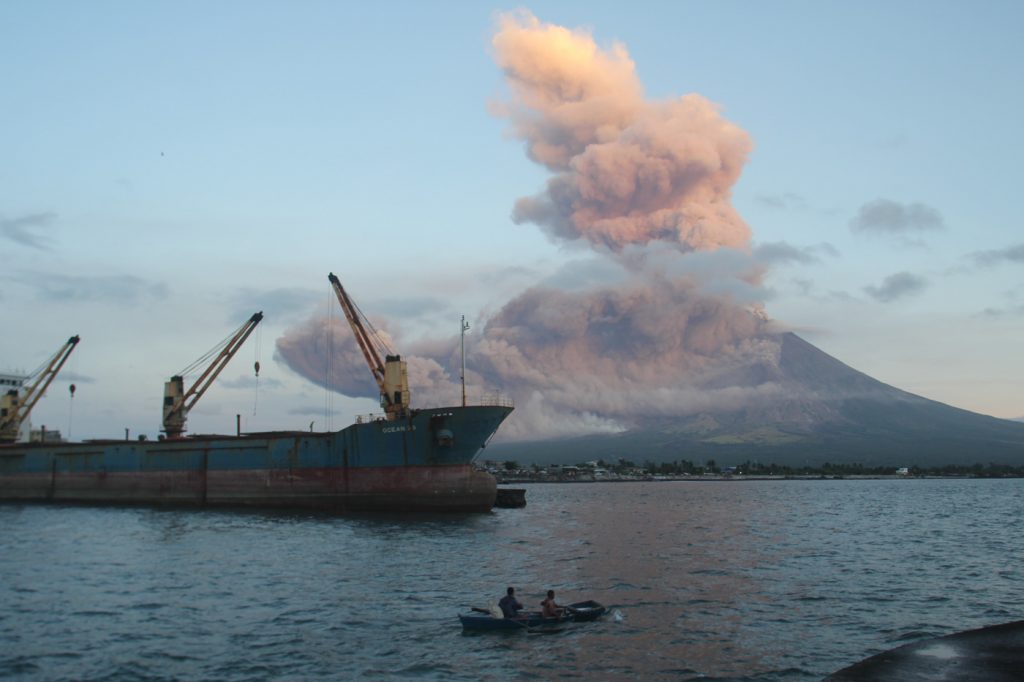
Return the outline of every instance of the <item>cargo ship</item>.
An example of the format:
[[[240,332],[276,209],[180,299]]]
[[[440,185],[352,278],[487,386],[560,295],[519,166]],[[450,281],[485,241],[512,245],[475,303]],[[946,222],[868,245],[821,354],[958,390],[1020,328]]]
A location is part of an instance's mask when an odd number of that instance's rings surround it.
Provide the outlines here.
[[[262,318],[258,312],[230,338],[209,367],[187,392],[181,372],[164,386],[164,435],[158,440],[96,440],[73,443],[0,443],[0,500],[108,504],[143,504],[316,509],[328,511],[485,512],[492,508],[496,495],[496,479],[473,466],[473,461],[514,407],[498,398],[487,404],[458,406],[422,409],[410,409],[405,360],[393,352],[381,353],[390,350],[348,296],[333,273],[329,278],[381,392],[382,417],[362,419],[338,432],[277,432],[208,436],[185,436],[186,416]],[[0,430],[11,427],[19,396],[7,394]],[[50,363],[48,384],[67,356],[58,354]]]

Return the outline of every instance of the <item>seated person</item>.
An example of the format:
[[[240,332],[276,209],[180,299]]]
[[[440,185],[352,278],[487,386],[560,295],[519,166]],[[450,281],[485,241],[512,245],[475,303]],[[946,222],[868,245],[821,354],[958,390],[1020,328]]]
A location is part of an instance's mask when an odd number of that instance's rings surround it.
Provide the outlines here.
[[[546,599],[541,602],[543,618],[556,618],[561,616],[563,612],[563,607],[559,605],[555,602],[555,594],[553,590],[548,590]]]
[[[513,618],[518,615],[518,611],[523,609],[522,604],[514,597],[514,588],[508,586],[506,596],[499,601],[499,606],[505,618]]]

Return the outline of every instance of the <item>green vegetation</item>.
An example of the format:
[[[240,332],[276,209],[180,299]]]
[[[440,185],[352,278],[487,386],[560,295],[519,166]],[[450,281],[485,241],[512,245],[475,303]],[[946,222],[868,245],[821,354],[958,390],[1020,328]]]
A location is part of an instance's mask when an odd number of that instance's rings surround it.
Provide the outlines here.
[[[501,481],[555,481],[648,480],[656,478],[698,477],[702,476],[721,477],[823,478],[866,477],[925,477],[1024,478],[1024,467],[996,463],[965,465],[945,465],[930,467],[867,466],[860,464],[825,463],[820,466],[797,466],[762,463],[748,460],[738,465],[722,466],[712,459],[699,463],[688,460],[661,462],[645,461],[641,466],[623,457],[614,462],[601,459],[567,465],[533,463],[524,469],[514,460],[488,463],[487,469]]]
[[[738,475],[757,476],[888,476],[900,474],[900,468],[892,466],[866,466],[859,464],[832,464],[827,462],[820,466],[790,466],[746,461],[737,466],[725,468],[724,472]],[[1001,477],[1024,477],[1024,466],[1015,466],[991,463],[987,465],[978,463],[971,465],[947,465],[932,467],[911,466],[906,469],[905,476],[934,476]],[[686,460],[657,463],[647,461],[643,467],[648,474],[665,476],[714,474],[722,473],[723,469],[717,466],[715,460],[709,460],[703,465]],[[619,467],[609,465],[610,470],[618,471]]]

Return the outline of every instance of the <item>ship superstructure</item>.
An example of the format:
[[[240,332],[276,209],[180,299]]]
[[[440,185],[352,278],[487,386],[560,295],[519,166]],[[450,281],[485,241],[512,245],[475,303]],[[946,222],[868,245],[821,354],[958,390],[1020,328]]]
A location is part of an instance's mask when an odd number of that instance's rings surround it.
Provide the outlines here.
[[[0,443],[12,443],[23,439],[25,429],[30,428],[29,417],[32,410],[63,366],[81,339],[77,335],[72,337],[45,363],[33,374],[25,378],[16,386],[6,387],[0,398]]]

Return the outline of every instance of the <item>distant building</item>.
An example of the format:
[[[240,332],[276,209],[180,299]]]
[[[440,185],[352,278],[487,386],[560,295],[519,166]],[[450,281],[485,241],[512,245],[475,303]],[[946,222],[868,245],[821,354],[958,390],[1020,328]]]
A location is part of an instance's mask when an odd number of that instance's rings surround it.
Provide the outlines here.
[[[902,467],[897,469],[896,473],[898,474],[896,475],[909,475],[909,468],[907,467]]]
[[[43,427],[39,429],[31,429],[30,434],[29,441],[35,443],[47,442],[48,443],[54,443],[65,442],[59,430],[51,430]]]
[[[25,376],[6,373],[0,373],[0,389],[4,392],[14,389],[20,389],[26,378]]]

